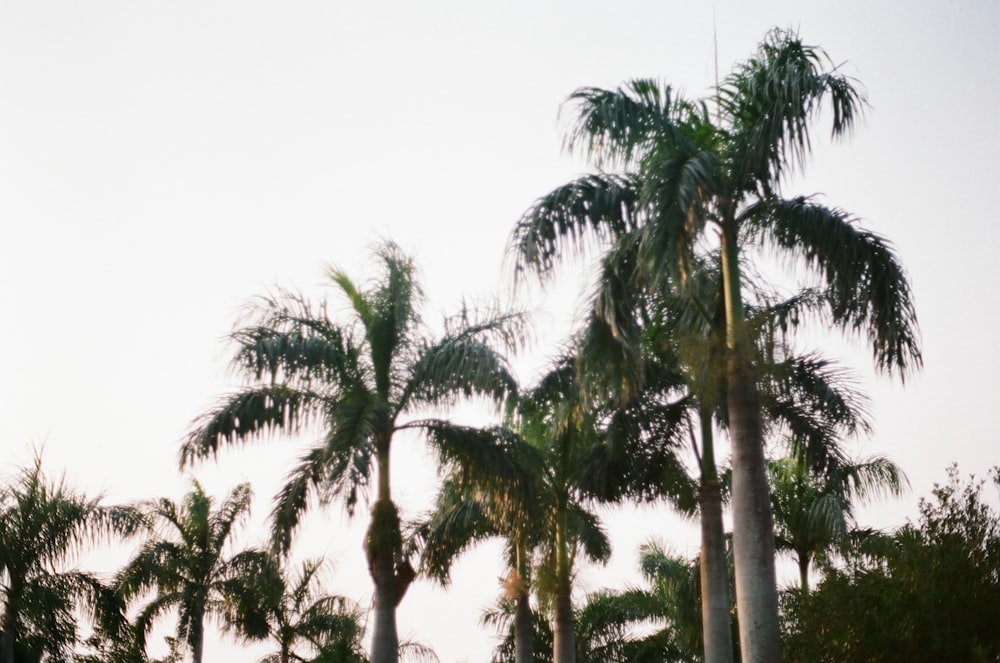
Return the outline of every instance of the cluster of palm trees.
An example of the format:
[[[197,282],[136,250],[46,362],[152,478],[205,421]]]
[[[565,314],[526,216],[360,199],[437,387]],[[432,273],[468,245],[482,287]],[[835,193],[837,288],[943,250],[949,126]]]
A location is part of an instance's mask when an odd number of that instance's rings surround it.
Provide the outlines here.
[[[150,534],[109,591],[88,575],[59,581],[93,607],[109,661],[141,653],[151,623],[169,607],[177,607],[177,652],[188,651],[200,663],[206,616],[217,616],[241,638],[271,637],[281,647],[274,660],[358,660],[358,617],[344,600],[316,593],[317,563],[308,563],[294,576],[281,569],[307,508],[339,500],[352,514],[360,502],[371,506],[364,548],[374,589],[370,661],[395,663],[400,653],[395,611],[419,573],[446,582],[456,556],[487,537],[503,539],[509,571],[504,593],[513,626],[509,654],[519,663],[542,660],[570,663],[584,650],[608,660],[682,660],[733,661],[736,642],[743,661],[768,663],[781,660],[774,546],[794,552],[807,590],[809,569],[849,534],[855,499],[898,490],[905,480],[888,460],[853,463],[840,441],[870,429],[864,398],[841,368],[818,353],[797,350],[793,331],[812,319],[868,341],[876,367],[904,377],[921,364],[914,306],[905,273],[887,241],[814,198],[784,196],[783,184],[809,153],[811,123],[828,106],[834,137],[849,134],[865,105],[855,84],[792,33],[776,31],[705,100],[689,100],[657,81],[634,80],[615,90],[584,88],[570,95],[568,148],[586,154],[597,170],[538,198],[516,225],[509,246],[518,277],[549,277],[563,255],[599,250],[602,264],[584,321],[551,367],[530,386],[520,385],[510,362],[525,341],[527,318],[516,312],[466,306],[434,328],[421,318],[424,299],[412,260],[390,241],[376,247],[376,278],[360,283],[336,268],[328,276],[351,312],[343,319],[297,293],[283,291],[258,299],[232,335],[234,366],[247,382],[194,422],[179,453],[184,467],[213,457],[220,448],[283,433],[321,430],[318,441],[304,450],[274,499],[269,548],[224,556],[225,542],[248,507],[249,488],[238,486],[216,509],[197,483],[181,505],[164,500],[120,513],[94,508],[99,531]],[[612,545],[595,510],[598,505],[663,499],[701,521],[702,549],[694,566],[652,547],[642,553],[651,592],[597,596],[592,612],[618,615],[583,630],[604,635],[580,645],[581,611],[574,607],[573,579],[582,556],[597,563],[608,559]],[[419,436],[437,453],[444,477],[434,510],[416,523],[404,522],[393,498],[392,448]],[[815,282],[788,295],[758,277],[751,260],[762,250],[786,255]],[[6,662],[26,628],[17,613],[18,569],[8,565],[3,648]],[[499,421],[485,428],[460,425],[438,414],[468,399],[495,405]],[[70,602],[34,630],[55,643],[71,641]],[[668,626],[648,638],[634,637],[626,625],[646,619]],[[538,608],[550,618],[551,652],[540,652]],[[764,441],[785,441],[790,456],[768,464]],[[129,623],[118,620],[128,602],[153,593]],[[692,610],[700,615],[695,634],[675,628]],[[720,468],[718,440],[731,444],[731,468]],[[733,524],[730,550],[723,525],[723,504],[729,501]],[[739,630],[733,631],[730,552]],[[293,654],[297,637],[310,646],[308,653]]]
[[[310,660],[358,663],[367,660],[361,648],[363,615],[352,602],[322,590],[322,560],[306,560],[299,569],[285,568],[275,556],[263,550],[249,549],[228,554],[238,527],[249,511],[252,494],[248,484],[237,485],[218,506],[197,482],[179,504],[167,498],[131,505],[110,506],[75,491],[64,479],[52,481],[43,474],[40,455],[0,490],[0,567],[3,573],[1,659],[4,663],[77,660],[86,663],[148,663],[147,638],[159,617],[172,610],[177,619],[174,636],[168,638],[169,652],[158,663],[175,663],[189,654],[194,663],[202,662],[206,620],[214,619],[243,641],[271,641],[278,651],[262,660],[277,663]],[[74,558],[87,544],[143,537],[131,560],[109,579],[74,567]],[[78,624],[81,609],[93,623],[89,638]]]

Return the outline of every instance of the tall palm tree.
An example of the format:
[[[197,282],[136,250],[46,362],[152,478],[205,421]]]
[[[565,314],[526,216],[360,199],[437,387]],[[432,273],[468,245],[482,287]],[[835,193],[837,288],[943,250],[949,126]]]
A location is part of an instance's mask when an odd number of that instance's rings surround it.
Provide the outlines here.
[[[367,663],[361,647],[363,629],[361,612],[345,598],[325,593],[321,587],[323,560],[306,560],[293,572],[277,568],[277,562],[270,573],[261,578],[260,597],[269,638],[278,645],[278,650],[261,658],[261,663],[290,663],[294,661],[306,661],[317,656],[346,663]],[[341,658],[334,659],[334,653]],[[302,649],[303,644],[308,651]]]
[[[801,592],[809,593],[809,570],[812,563],[825,560],[831,554],[846,547],[851,536],[864,536],[867,532],[857,529],[854,514],[856,506],[886,495],[900,496],[907,486],[907,480],[901,469],[888,458],[877,456],[854,462],[839,463],[823,472],[812,471],[801,456],[792,455],[769,463],[768,467],[772,488],[772,503],[775,516],[775,539],[777,550],[794,554],[799,569]]]
[[[423,299],[412,261],[389,241],[374,252],[382,273],[368,288],[357,285],[343,270],[331,269],[330,279],[349,304],[354,318],[345,324],[329,318],[325,304],[315,307],[303,298],[289,293],[265,299],[251,312],[252,322],[231,334],[236,347],[234,366],[249,379],[249,385],[197,420],[181,451],[182,465],[215,454],[221,445],[234,444],[278,431],[294,433],[313,423],[324,427],[324,437],[304,453],[277,497],[272,513],[275,545],[285,551],[313,493],[323,502],[342,499],[350,514],[369,485],[374,482],[374,498],[365,545],[369,570],[375,586],[375,615],[371,656],[373,663],[394,663],[398,657],[396,609],[415,576],[403,546],[399,515],[391,494],[391,449],[400,431],[422,433],[443,459],[455,460],[472,473],[479,467],[498,469],[494,438],[438,418],[421,418],[427,411],[450,406],[461,398],[483,398],[498,402],[514,394],[516,386],[505,359],[490,344],[498,341],[513,347],[521,339],[523,316],[492,313],[478,318],[469,308],[445,322],[443,335],[435,336],[421,323],[420,310]]]
[[[150,537],[118,574],[117,585],[121,594],[129,601],[154,590],[155,596],[140,611],[135,621],[136,650],[144,653],[146,636],[157,618],[172,607],[178,611],[177,642],[191,650],[193,663],[202,663],[205,619],[214,616],[222,619],[227,628],[238,630],[251,627],[255,606],[246,601],[254,596],[253,583],[268,570],[268,557],[263,551],[247,550],[225,555],[236,528],[249,514],[253,492],[247,483],[236,486],[214,510],[214,499],[206,494],[198,481],[193,481],[193,488],[179,504],[165,497],[146,503],[144,510]]]
[[[588,175],[541,198],[521,219],[511,240],[520,268],[547,274],[564,246],[578,244],[592,235],[602,238],[634,233],[643,270],[683,285],[697,254],[714,235],[723,281],[726,401],[733,456],[734,549],[743,659],[755,663],[781,660],[771,514],[764,456],[760,397],[747,322],[742,260],[747,259],[749,246],[760,246],[797,257],[821,280],[829,305],[825,313],[831,324],[869,339],[876,368],[904,376],[921,365],[916,317],[908,280],[887,240],[862,228],[845,211],[825,206],[812,197],[784,197],[781,184],[790,172],[803,165],[811,147],[810,127],[826,101],[831,107],[833,137],[848,136],[866,103],[855,83],[830,66],[823,50],[805,44],[793,33],[777,30],[768,34],[755,55],[740,65],[722,82],[713,98],[694,103],[652,80],[634,80],[615,90],[582,88],[569,97],[576,115],[567,142],[569,149],[581,149],[599,165],[621,165],[622,175]]]
[[[617,393],[622,406],[613,416],[610,437],[616,456],[639,456],[631,464],[645,469],[655,465],[649,462],[651,451],[676,464],[687,445],[683,437],[688,433],[698,469],[695,490],[675,478],[669,485],[653,485],[639,477],[639,495],[666,496],[682,513],[699,513],[702,539],[700,565],[705,656],[706,663],[731,663],[732,649],[728,570],[724,540],[721,482],[715,459],[715,428],[726,428],[724,383],[725,347],[719,330],[724,323],[719,274],[706,264],[691,272],[683,294],[670,287],[650,288],[637,266],[634,244],[620,242],[604,259],[583,342],[588,383]],[[748,308],[748,321],[754,335],[765,425],[771,435],[788,434],[814,468],[824,468],[841,459],[840,439],[869,430],[864,399],[844,372],[817,354],[796,354],[789,351],[782,329],[815,308],[823,298],[809,290],[781,300],[752,282],[758,304]],[[617,483],[635,487],[635,476]]]
[[[533,483],[542,521],[530,524],[537,529],[539,558],[536,574],[537,591],[551,604],[553,627],[553,663],[574,663],[576,655],[572,597],[572,586],[577,558],[581,553],[593,562],[605,562],[611,554],[610,543],[596,514],[590,509],[598,492],[588,483],[594,448],[599,442],[601,435],[599,416],[600,412],[582,391],[573,357],[560,359],[519,402],[519,432],[541,455],[540,471]]]
[[[36,455],[33,464],[23,468],[0,488],[0,572],[2,611],[0,618],[0,663],[39,660],[43,657],[63,659],[78,639],[75,608],[84,608],[97,620],[98,630],[117,633],[122,626],[123,606],[113,591],[93,573],[70,567],[74,557],[86,544],[115,535],[128,536],[135,532],[139,522],[134,510],[124,506],[104,506],[99,498],[91,498],[72,489],[63,478],[54,482],[46,478],[42,470],[40,455]]]

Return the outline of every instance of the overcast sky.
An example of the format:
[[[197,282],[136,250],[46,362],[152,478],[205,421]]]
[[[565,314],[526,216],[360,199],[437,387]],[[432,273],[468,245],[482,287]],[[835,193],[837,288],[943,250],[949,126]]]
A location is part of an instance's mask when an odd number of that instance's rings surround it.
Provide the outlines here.
[[[632,77],[663,77],[693,97],[707,96],[714,81],[713,16],[716,20],[721,74],[751,52],[771,25],[797,29],[866,87],[872,108],[858,134],[846,144],[817,143],[813,161],[794,193],[824,193],[826,203],[846,208],[894,243],[912,278],[924,343],[926,369],[904,387],[883,378],[864,378],[874,401],[877,434],[855,446],[860,454],[886,453],[903,466],[913,485],[913,495],[868,516],[878,525],[901,524],[952,461],[980,475],[999,462],[994,422],[998,405],[996,251],[1000,238],[994,203],[1000,150],[1000,3],[996,0],[878,2],[524,2],[144,1],[17,0],[0,3],[0,271],[3,297],[0,466],[11,471],[44,444],[45,467],[113,500],[183,495],[191,477],[176,470],[177,444],[191,420],[233,385],[223,339],[247,299],[279,284],[322,297],[325,265],[335,264],[364,279],[369,247],[381,237],[393,238],[416,257],[431,301],[428,320],[455,308],[461,297],[507,292],[502,253],[513,224],[534,199],[587,168],[561,152],[560,102],[578,86],[612,86]],[[497,597],[501,563],[493,546],[461,563],[450,592],[417,584],[400,607],[400,633],[435,647],[444,663],[486,660],[493,636],[477,626],[480,611]],[[194,472],[219,496],[242,479],[255,482],[257,515],[245,540],[257,542],[270,499],[299,442],[281,439],[224,455]],[[327,554],[337,559],[329,587],[368,604],[371,588],[360,552],[364,518],[350,529],[337,509],[313,515],[298,554]],[[661,509],[615,520],[616,554],[610,569],[582,572],[584,590],[619,583],[635,570],[635,545],[654,535],[693,555],[692,533]],[[556,351],[583,279],[523,303],[539,309],[543,329],[533,357]],[[433,468],[402,445],[396,495],[409,515],[422,508],[433,487]],[[866,353],[836,340],[828,346],[869,376]],[[212,643],[209,656],[222,657],[231,645]]]

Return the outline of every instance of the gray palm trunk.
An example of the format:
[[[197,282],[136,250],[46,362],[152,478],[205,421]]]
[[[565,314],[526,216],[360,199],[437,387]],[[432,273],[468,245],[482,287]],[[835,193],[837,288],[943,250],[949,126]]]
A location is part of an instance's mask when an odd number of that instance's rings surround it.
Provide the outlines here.
[[[736,591],[742,659],[748,663],[778,663],[781,659],[772,516],[762,439],[762,429],[758,390],[751,365],[735,353],[728,361],[728,404],[732,454],[733,481],[732,494],[734,563],[736,571]]]
[[[569,576],[558,578],[558,586],[556,591],[554,611],[553,648],[553,663],[576,663],[576,651],[571,596],[571,584]]]
[[[396,663],[398,659],[398,640],[396,620],[396,609],[397,603],[394,563],[391,554],[375,553],[375,558],[370,569],[375,586],[374,615],[374,623],[371,656],[372,663]]]
[[[733,663],[733,654],[728,573],[725,550],[721,487],[716,471],[711,416],[707,410],[701,412],[702,435],[701,482],[699,498],[701,529],[700,577],[704,656],[705,663]]]
[[[803,594],[809,594],[809,574],[810,558],[808,553],[799,552],[798,555],[798,563],[800,578],[800,587]]]
[[[400,554],[401,538],[400,523],[397,510],[391,499],[389,471],[389,440],[384,438],[379,445],[382,449],[377,453],[379,497],[372,509],[372,518],[365,544],[370,574],[375,585],[374,606],[374,622],[371,657],[371,663],[397,663],[399,658],[399,645],[396,618],[396,610],[415,576],[413,570]]]
[[[564,506],[557,526],[556,539],[555,582],[553,644],[553,663],[576,663],[576,651],[571,592],[572,594],[572,579],[568,535],[568,524]]]
[[[514,590],[514,611],[515,663],[534,663],[534,621],[530,603],[528,548],[523,530],[519,530],[516,535],[515,545],[514,576],[512,585]]]
[[[750,361],[745,332],[745,316],[741,296],[736,223],[731,214],[722,227],[722,249],[721,253],[726,315],[727,343],[726,381],[730,435],[732,447],[732,482],[733,544],[737,604],[742,659],[743,663],[780,663],[781,651],[772,513],[764,452],[760,399],[755,373]]]

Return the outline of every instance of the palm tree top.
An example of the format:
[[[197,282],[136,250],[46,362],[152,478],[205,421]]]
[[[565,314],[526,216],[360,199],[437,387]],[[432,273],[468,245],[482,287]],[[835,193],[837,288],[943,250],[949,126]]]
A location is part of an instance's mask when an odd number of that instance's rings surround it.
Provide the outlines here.
[[[457,315],[444,319],[443,334],[434,334],[424,326],[420,311],[424,299],[412,260],[391,240],[376,246],[373,257],[380,271],[369,283],[361,285],[335,266],[327,271],[332,285],[349,304],[352,315],[344,322],[330,317],[327,303],[314,304],[301,295],[281,289],[276,295],[257,298],[230,337],[237,347],[231,368],[248,379],[254,388],[222,398],[218,407],[196,419],[181,449],[182,466],[218,452],[219,443],[240,443],[280,430],[295,432],[312,423],[336,421],[362,437],[414,424],[398,421],[400,415],[451,405],[459,398],[480,398],[499,403],[516,393],[516,385],[503,356],[493,351],[492,343],[514,350],[525,336],[525,318],[520,313],[475,309],[465,304]]]

